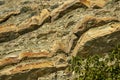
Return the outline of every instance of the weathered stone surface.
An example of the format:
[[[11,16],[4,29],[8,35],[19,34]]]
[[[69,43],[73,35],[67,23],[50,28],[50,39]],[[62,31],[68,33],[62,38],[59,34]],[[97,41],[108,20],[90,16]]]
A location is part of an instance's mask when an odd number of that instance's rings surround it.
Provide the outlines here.
[[[3,66],[13,64],[13,63],[17,63],[26,58],[28,59],[29,58],[43,58],[52,57],[52,54],[51,54],[47,52],[31,53],[33,52],[28,52],[24,53],[20,53],[19,55],[13,55],[15,56],[11,55],[13,56],[10,55],[0,60],[0,67]]]
[[[118,22],[120,21],[116,18],[114,17],[98,17],[88,16],[84,16],[86,17],[82,19],[84,20],[80,20],[73,29],[73,33],[81,32],[81,33],[86,31],[90,29],[91,28],[97,27],[103,25],[104,25],[111,22]],[[80,34],[79,33],[79,35],[80,35]]]
[[[82,52],[85,53],[86,51],[86,55],[88,53],[87,50],[91,50],[89,48],[87,49],[85,48],[84,50],[80,50],[83,49],[81,48],[86,46],[89,45],[89,47],[93,47],[94,49],[94,47],[91,43],[91,46],[89,42],[93,40],[104,36],[108,35],[112,34],[111,35],[115,33],[116,32],[120,31],[120,23],[113,23],[115,24],[110,24],[106,25],[91,29],[87,31],[83,34],[82,35],[78,41],[73,51],[72,55],[75,56],[76,56],[76,55],[78,52],[78,50],[81,54]],[[103,51],[102,47],[105,47],[106,45],[103,46],[103,45],[99,48],[100,49],[96,51],[94,50],[96,53],[102,53]],[[114,43],[112,44],[115,44],[120,43],[118,42]],[[109,41],[109,38],[106,42],[106,44],[108,40]],[[109,44],[109,42],[107,43]],[[101,48],[101,52],[100,50]],[[95,44],[95,41],[94,42]]]
[[[26,0],[1,0],[0,3],[0,80],[65,80],[69,79],[72,80],[71,76],[73,75],[69,72],[64,71],[69,65],[69,59],[73,56],[83,56],[92,55],[97,53],[100,54],[109,53],[109,51],[113,48],[115,44],[119,43],[120,39],[120,35],[119,37],[120,31],[120,1],[102,0],[66,0],[68,1],[62,0]]]
[[[65,52],[66,53],[70,53],[70,51],[72,47],[74,41],[77,37],[73,34],[69,34],[69,35],[63,37],[61,40],[55,41],[52,47],[52,52],[54,53],[58,51],[59,50],[61,50]]]
[[[99,0],[101,1],[97,0],[79,0],[88,7],[95,7],[95,6],[103,8],[101,7],[105,6],[105,4],[110,0]]]
[[[5,38],[8,38],[10,36],[11,37],[12,36],[17,37],[18,35],[16,34],[23,34],[30,31],[35,29],[39,27],[37,26],[40,26],[49,16],[49,11],[46,9],[45,9],[41,11],[40,15],[36,16],[33,16],[33,17],[22,22],[19,26],[13,25],[8,25],[0,27],[0,36],[1,34],[0,39],[1,37],[0,41],[4,41],[8,39]],[[12,34],[13,35],[8,35],[8,34]],[[8,37],[5,37],[6,36]]]

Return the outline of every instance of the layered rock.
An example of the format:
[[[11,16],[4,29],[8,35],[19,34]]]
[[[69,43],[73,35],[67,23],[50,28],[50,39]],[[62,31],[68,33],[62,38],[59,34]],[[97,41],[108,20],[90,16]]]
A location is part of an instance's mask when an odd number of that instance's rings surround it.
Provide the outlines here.
[[[118,13],[120,13],[119,7],[120,5],[120,1],[116,1],[102,0],[101,1],[95,0],[70,0],[66,1],[62,0],[58,0],[58,3],[56,3],[56,0],[51,1],[43,0],[44,1],[36,0],[37,1],[31,0],[30,1],[24,0],[20,1],[16,0],[6,0],[4,1],[0,1],[0,11],[1,9],[0,16],[0,79],[3,80],[45,80],[51,80],[56,79],[61,80],[71,79],[71,74],[69,71],[68,74],[65,70],[69,65],[69,60],[73,56],[83,56],[92,55],[96,53],[101,54],[108,53],[111,51],[115,44],[119,43],[120,35],[119,37],[120,29],[120,18]],[[50,76],[47,79],[46,76]],[[112,5],[113,7],[110,6]]]

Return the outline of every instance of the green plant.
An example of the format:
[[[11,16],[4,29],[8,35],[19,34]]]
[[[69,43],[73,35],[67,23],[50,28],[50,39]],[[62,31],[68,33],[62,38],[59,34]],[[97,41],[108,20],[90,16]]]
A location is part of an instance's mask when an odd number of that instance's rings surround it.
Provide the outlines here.
[[[120,45],[117,45],[113,50],[112,52],[107,55],[110,57],[106,58],[104,57],[106,56],[102,56],[96,55],[90,56],[86,58],[83,58],[79,56],[73,57],[71,61],[70,60],[70,65],[69,69],[71,72],[75,72],[76,75],[80,75],[77,77],[75,77],[75,80],[120,80]]]

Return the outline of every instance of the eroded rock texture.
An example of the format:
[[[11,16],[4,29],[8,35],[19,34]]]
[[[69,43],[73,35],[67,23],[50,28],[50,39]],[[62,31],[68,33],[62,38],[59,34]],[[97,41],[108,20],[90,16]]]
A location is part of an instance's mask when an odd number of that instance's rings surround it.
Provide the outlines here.
[[[110,52],[114,46],[115,45],[119,43],[120,39],[120,5],[120,1],[118,0],[65,0],[19,0],[21,1],[15,0],[0,0],[0,80],[68,80],[66,79],[72,80],[72,75],[71,73],[66,71],[65,69],[69,66],[69,59],[73,56],[83,56],[92,55],[96,53],[99,54],[105,54]]]

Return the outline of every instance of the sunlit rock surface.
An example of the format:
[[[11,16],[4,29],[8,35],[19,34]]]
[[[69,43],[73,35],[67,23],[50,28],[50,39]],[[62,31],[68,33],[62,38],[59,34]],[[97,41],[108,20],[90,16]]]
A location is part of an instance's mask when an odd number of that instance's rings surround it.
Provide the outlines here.
[[[21,1],[15,0],[0,0],[0,80],[68,80],[66,79],[72,80],[72,74],[65,69],[69,66],[69,61],[72,56],[85,56],[97,54],[106,54],[110,52],[115,45],[119,43],[120,39],[120,11],[120,1],[118,0],[65,0],[19,0]]]

